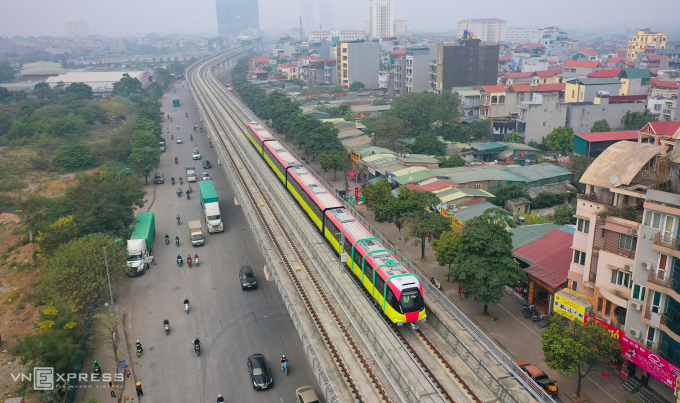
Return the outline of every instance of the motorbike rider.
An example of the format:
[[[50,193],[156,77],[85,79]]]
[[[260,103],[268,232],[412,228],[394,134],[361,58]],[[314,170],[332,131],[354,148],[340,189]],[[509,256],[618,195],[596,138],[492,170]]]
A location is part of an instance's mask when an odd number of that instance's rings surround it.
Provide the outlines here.
[[[169,128],[166,128],[167,132],[168,134],[169,132]]]
[[[217,399],[217,403],[223,403],[225,401],[221,394],[219,394]]]
[[[178,262],[182,262],[182,258],[180,254],[177,255],[177,260]]]
[[[143,351],[142,345],[139,340],[137,340],[136,343],[136,348],[137,352],[142,353],[140,352],[144,352]]]
[[[95,360],[93,366],[93,370],[95,373],[99,373],[101,370],[101,365],[98,360]]]
[[[200,347],[200,341],[198,337],[197,336],[193,342],[194,346],[196,347],[196,346]]]
[[[188,111],[186,114],[186,117],[188,117]]]
[[[190,135],[190,140],[193,141],[193,135]]]
[[[189,305],[189,301],[187,297],[186,296],[183,302],[183,305]]]
[[[169,243],[169,235],[167,234],[166,233],[165,238],[166,244]]]
[[[288,360],[285,355],[282,355],[281,362],[281,366],[283,370],[284,363],[288,363]]]
[[[200,131],[202,134],[202,128],[201,126]]]
[[[179,129],[179,125],[175,126],[178,128],[176,129]]]
[[[192,192],[192,188],[191,185],[188,185],[188,189],[187,192],[190,193]]]
[[[191,255],[188,255],[187,260],[187,262],[190,266],[192,262],[192,258]]]
[[[175,178],[173,176],[171,179],[171,182],[174,186],[175,182]]]
[[[199,257],[196,253],[194,257],[194,261],[197,265],[199,261]]]
[[[181,185],[183,182],[183,181],[182,177],[179,177],[179,181]]]
[[[176,156],[175,158],[175,164],[179,163],[178,162],[178,158]]]
[[[179,237],[177,236],[176,235],[175,240],[177,245],[179,245]],[[181,256],[178,255],[178,256],[181,260]]]
[[[178,214],[176,218],[179,223],[180,221],[180,217]]]

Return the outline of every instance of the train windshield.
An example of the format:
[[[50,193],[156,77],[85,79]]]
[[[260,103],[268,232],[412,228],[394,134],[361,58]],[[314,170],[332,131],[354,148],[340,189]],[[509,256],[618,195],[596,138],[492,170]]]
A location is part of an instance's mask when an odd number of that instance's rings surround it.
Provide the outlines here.
[[[422,300],[419,289],[415,288],[407,289],[402,292],[400,303],[400,307],[404,313],[409,312],[419,311],[422,306]]]

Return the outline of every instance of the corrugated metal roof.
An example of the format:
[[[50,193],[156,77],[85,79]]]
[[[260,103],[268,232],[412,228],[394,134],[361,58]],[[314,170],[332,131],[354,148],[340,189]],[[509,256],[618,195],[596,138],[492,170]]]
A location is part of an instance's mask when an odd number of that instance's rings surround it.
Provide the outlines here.
[[[560,225],[552,223],[546,223],[540,224],[519,226],[510,230],[511,233],[513,246],[513,250],[524,246],[543,238],[547,233],[559,228]]]
[[[448,211],[451,215],[464,223],[470,219],[482,215],[487,209],[492,208],[498,207],[489,202],[478,203],[460,207],[456,212]]]
[[[392,172],[395,176],[407,175],[408,174],[417,172],[429,169],[427,167],[415,166],[412,167],[408,167],[398,171]],[[431,175],[434,176],[434,175],[435,174]]]
[[[133,78],[137,78],[144,72],[140,71],[110,71],[108,72],[73,72],[66,74],[62,74],[53,77],[49,77],[46,81],[48,83],[56,83],[63,82],[67,84],[73,83],[101,82],[117,82],[126,74]]]
[[[396,180],[398,184],[403,185],[410,183],[415,183],[430,178],[435,177],[435,174],[429,170],[425,170],[408,173],[401,175],[396,176],[395,180]]]

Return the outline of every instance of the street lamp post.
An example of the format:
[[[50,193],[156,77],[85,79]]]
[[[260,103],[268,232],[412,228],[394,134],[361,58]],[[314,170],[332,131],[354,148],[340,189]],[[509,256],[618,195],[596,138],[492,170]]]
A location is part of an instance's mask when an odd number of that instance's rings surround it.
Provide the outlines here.
[[[114,306],[114,302],[113,297],[111,284],[109,271],[108,266],[107,256],[106,252],[106,248],[112,244],[117,243],[122,241],[122,239],[118,239],[108,244],[104,247],[104,251],[105,263],[107,274],[108,284],[110,292],[111,304],[112,308]]]
[[[154,124],[156,123],[152,121],[152,122],[147,123],[146,128],[145,126],[145,131],[147,129],[150,124]]]
[[[125,168],[124,168],[120,171],[118,175],[119,176],[119,180],[120,182],[122,172],[126,171],[127,170],[131,170],[129,169],[131,168],[127,167]]]

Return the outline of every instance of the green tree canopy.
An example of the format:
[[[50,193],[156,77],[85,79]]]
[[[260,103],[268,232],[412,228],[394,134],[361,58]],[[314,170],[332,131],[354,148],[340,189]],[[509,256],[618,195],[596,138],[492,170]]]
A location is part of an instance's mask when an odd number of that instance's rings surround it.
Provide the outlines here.
[[[657,120],[655,116],[648,113],[648,109],[643,112],[633,112],[627,111],[621,120],[625,130],[638,130],[645,126],[648,122],[652,122]]]
[[[132,94],[140,92],[142,89],[142,85],[140,81],[136,78],[131,78],[126,72],[121,79],[121,80],[113,84],[113,88],[112,90],[111,97],[120,96],[127,98]]]
[[[338,170],[342,170],[346,167],[348,159],[349,159],[345,150],[338,150],[336,151],[324,152],[319,155],[319,163],[321,167],[324,171],[333,170],[334,174],[333,180],[336,180],[336,174]]]
[[[548,135],[546,140],[548,148],[552,151],[560,151],[569,152],[573,149],[574,135],[573,128],[566,126],[561,126],[552,130],[552,132]]]
[[[440,94],[428,93],[418,93],[410,92],[400,96],[394,101],[391,108],[385,115],[399,118],[406,122],[409,126],[409,132],[411,136],[418,137],[423,134],[433,132],[438,135],[448,138],[455,128],[459,125],[458,120],[462,114],[460,97],[448,91]]]
[[[385,143],[389,144],[392,150],[396,150],[396,143],[400,141],[405,140],[408,135],[408,127],[406,122],[399,118],[391,116],[387,116],[380,120],[375,129],[375,142],[379,145]]]
[[[152,171],[160,166],[160,160],[161,152],[157,144],[155,147],[150,147],[132,148],[129,158],[129,162],[134,171],[140,175],[144,176],[146,182],[148,185],[148,176]]]
[[[349,91],[354,92],[366,87],[362,82],[356,81],[349,86]]]
[[[577,397],[581,397],[581,381],[592,371],[605,362],[614,361],[620,357],[621,353],[620,343],[614,339],[608,329],[596,322],[590,321],[584,323],[573,321],[557,315],[548,328],[542,335],[542,346],[544,354],[544,361],[550,368],[555,369],[558,373],[570,375],[576,372],[578,376]]]
[[[437,238],[443,233],[450,232],[451,228],[450,226],[451,222],[449,219],[440,214],[427,212],[422,210],[411,213],[412,218],[408,226],[408,236],[404,238],[407,243],[413,238],[413,246],[421,246],[421,259],[424,259],[426,241],[427,237],[431,235]]]
[[[496,192],[496,197],[490,200],[494,204],[498,206],[503,207],[508,200],[510,200],[522,197],[529,199],[530,197],[528,193],[517,184],[513,184],[502,188]]]
[[[428,133],[420,135],[416,138],[414,143],[408,146],[412,153],[430,155],[440,156],[445,155],[446,151],[446,144],[440,141],[434,133]]]
[[[576,224],[576,217],[573,216],[576,212],[576,207],[566,204],[564,205],[558,206],[554,209],[554,213],[552,219],[554,223],[559,225],[572,224]]]
[[[591,133],[603,132],[607,132],[611,131],[611,129],[606,119],[602,119],[602,120],[595,121],[591,129]]]
[[[432,249],[434,250],[437,261],[440,266],[448,266],[447,277],[451,277],[451,266],[455,260],[458,252],[462,231],[457,229],[453,229],[455,230],[443,232],[440,238],[432,240],[431,243]]]
[[[488,210],[481,215],[468,220],[461,234],[459,248],[451,272],[452,280],[460,283],[464,297],[484,304],[484,315],[488,315],[488,305],[495,305],[499,303],[503,295],[504,286],[513,284],[525,275],[512,256],[512,238],[507,228],[516,226],[506,211],[497,208]]]
[[[460,155],[456,154],[452,154],[448,157],[443,157],[439,158],[440,163],[439,166],[441,168],[451,168],[465,166],[467,162]]]
[[[564,195],[560,194],[555,194],[548,192],[540,192],[536,198],[532,199],[532,208],[536,209],[540,209],[554,206],[560,204],[564,203],[564,199],[565,199]]]
[[[86,100],[92,99],[93,93],[92,87],[86,84],[82,83],[71,83],[65,90],[66,93],[74,94],[78,99],[88,99]]]
[[[492,140],[493,136],[492,127],[492,121],[487,119],[479,119],[471,122],[466,126],[464,131],[467,139],[472,139],[478,141],[488,141]]]
[[[0,62],[0,82],[9,82],[13,80],[14,78],[14,71],[11,66],[11,64],[7,61],[2,61],[4,62]]]
[[[377,206],[387,203],[390,198],[394,198],[391,192],[392,188],[388,180],[384,179],[380,179],[377,183],[368,185],[363,189],[362,193],[366,207],[370,209],[374,209]]]
[[[95,162],[89,145],[82,141],[74,141],[66,144],[59,148],[57,154],[52,161],[53,166],[69,170],[75,170],[90,167]]]
[[[374,205],[374,215],[377,222],[390,222],[395,223],[399,231],[401,240],[401,229],[405,227],[415,216],[413,216],[427,208],[432,208],[441,203],[440,199],[431,192],[419,190],[411,190],[407,188],[401,188],[398,197],[386,198],[386,202],[383,204]]]

